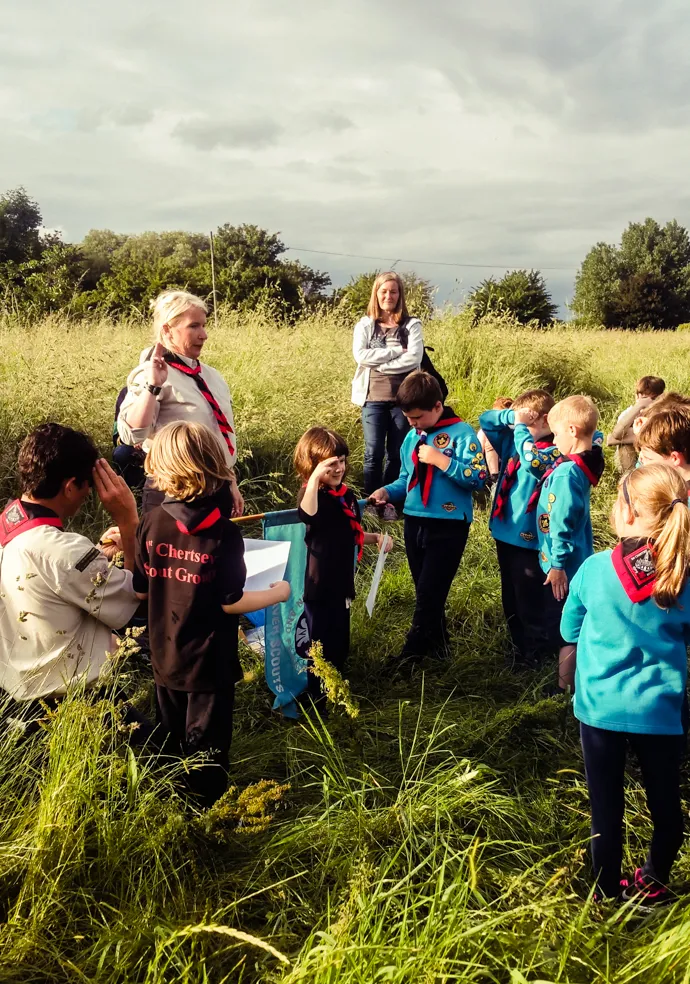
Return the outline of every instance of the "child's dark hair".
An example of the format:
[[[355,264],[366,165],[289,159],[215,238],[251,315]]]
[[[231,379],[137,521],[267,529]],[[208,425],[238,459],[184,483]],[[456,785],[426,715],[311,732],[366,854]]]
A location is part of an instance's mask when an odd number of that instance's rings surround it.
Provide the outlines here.
[[[18,459],[18,467],[21,493],[30,495],[33,499],[51,499],[58,495],[65,480],[74,479],[80,487],[87,481],[93,485],[92,472],[100,454],[90,437],[86,434],[55,423],[46,423],[39,426],[26,437],[20,448]]]
[[[331,457],[349,457],[349,448],[344,438],[336,432],[322,427],[312,427],[300,438],[294,453],[294,464],[297,474],[306,482],[320,462]]]
[[[690,463],[690,406],[670,405],[647,416],[637,436],[637,445],[639,449],[646,448],[656,453],[667,457],[674,451],[684,455],[686,462]]]
[[[497,397],[492,406],[492,409],[497,410],[510,409],[513,405],[513,399],[506,397]]]
[[[427,411],[433,410],[439,402],[443,405],[443,395],[438,381],[427,372],[418,370],[409,374],[401,384],[397,394],[397,404],[404,412],[416,409]]]
[[[659,377],[648,375],[640,378],[636,384],[636,394],[641,394],[645,397],[658,397],[665,391],[665,381]]]
[[[527,409],[534,411],[540,416],[548,414],[555,404],[555,400],[551,393],[543,389],[532,389],[524,392],[515,398],[512,405],[512,410]]]

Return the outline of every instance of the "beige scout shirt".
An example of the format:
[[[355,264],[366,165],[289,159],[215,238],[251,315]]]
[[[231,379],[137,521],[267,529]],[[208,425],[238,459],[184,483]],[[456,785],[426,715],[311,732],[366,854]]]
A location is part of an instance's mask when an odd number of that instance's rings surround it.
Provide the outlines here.
[[[132,586],[132,573],[109,565],[104,555],[84,536],[52,527],[40,526],[23,532],[0,550],[0,686],[21,701],[65,692],[68,684],[75,680],[96,681],[107,662],[106,653],[112,651],[111,630],[125,626],[139,605]]]
[[[234,466],[237,449],[236,440],[232,439],[234,454],[230,454],[208,402],[198,387],[194,379],[171,367],[168,368],[168,378],[156,400],[152,424],[147,428],[132,428],[127,422],[127,414],[147,384],[147,363],[144,359],[152,349],[148,348],[142,354],[139,366],[132,371],[127,380],[128,391],[123,401],[118,418],[118,433],[123,443],[134,445],[141,444],[147,451],[150,438],[165,425],[174,421],[186,420],[206,424],[218,438],[230,466]],[[177,356],[193,369],[199,363],[202,376],[234,431],[232,400],[228,385],[220,373],[209,365],[181,356]]]

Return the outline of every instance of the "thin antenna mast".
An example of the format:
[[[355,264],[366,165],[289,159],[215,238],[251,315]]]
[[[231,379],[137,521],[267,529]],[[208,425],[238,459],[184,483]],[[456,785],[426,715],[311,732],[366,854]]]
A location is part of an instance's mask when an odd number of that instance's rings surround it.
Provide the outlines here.
[[[216,293],[215,274],[214,243],[212,232],[209,233],[211,261],[212,285],[213,304],[214,316],[214,321],[216,330],[218,326],[217,301]]]

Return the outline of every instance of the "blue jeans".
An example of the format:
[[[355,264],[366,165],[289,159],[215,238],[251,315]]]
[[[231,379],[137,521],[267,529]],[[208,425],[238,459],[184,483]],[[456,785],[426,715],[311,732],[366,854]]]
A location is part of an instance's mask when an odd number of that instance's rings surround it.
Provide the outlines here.
[[[380,401],[367,401],[362,408],[362,423],[365,443],[364,462],[364,491],[367,496],[377,489],[396,480],[400,472],[400,448],[409,428],[408,424],[401,410],[395,403]],[[386,457],[385,472],[383,464]]]

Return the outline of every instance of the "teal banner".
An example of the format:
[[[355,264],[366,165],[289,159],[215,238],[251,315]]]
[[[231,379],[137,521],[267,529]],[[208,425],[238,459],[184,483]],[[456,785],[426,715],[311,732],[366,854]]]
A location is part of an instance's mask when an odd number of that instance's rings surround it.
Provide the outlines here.
[[[276,697],[272,709],[281,711],[286,717],[299,718],[299,710],[295,699],[307,688],[307,660],[310,644],[303,599],[307,552],[304,540],[305,526],[298,518],[297,509],[266,514],[263,523],[264,540],[289,541],[291,545],[288,562],[284,577],[290,583],[291,595],[288,602],[267,608],[265,615],[265,672],[267,684]]]

